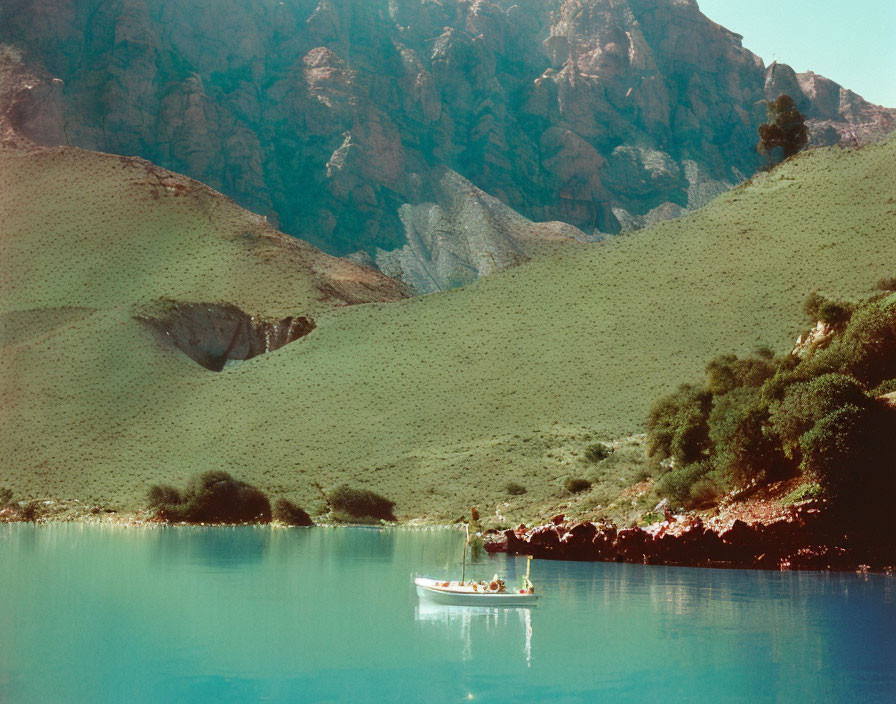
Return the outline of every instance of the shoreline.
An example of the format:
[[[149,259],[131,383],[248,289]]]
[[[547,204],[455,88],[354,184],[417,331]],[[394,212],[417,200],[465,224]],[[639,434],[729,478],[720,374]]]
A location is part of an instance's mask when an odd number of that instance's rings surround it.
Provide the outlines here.
[[[864,573],[896,574],[896,547],[883,536],[846,529],[821,508],[806,503],[773,520],[748,523],[738,518],[726,521],[711,519],[705,521],[697,515],[679,516],[667,515],[666,520],[642,527],[619,528],[609,523],[568,520],[561,514],[546,523],[529,528],[525,525],[487,535],[485,549],[489,552],[503,552],[513,555],[530,555],[535,559],[616,562],[670,566],[682,566],[732,569],[853,571]]]
[[[773,520],[746,522],[738,518],[723,520],[711,518],[705,521],[697,515],[667,516],[666,520],[642,527],[618,528],[611,523],[572,520],[561,514],[544,523],[528,527],[523,524],[513,529],[485,531],[485,552],[528,555],[541,560],[604,562],[729,569],[798,570],[896,574],[896,548],[846,533],[817,506],[804,504]],[[0,510],[0,523],[30,523],[37,525],[75,524],[125,528],[269,527],[274,528],[296,528],[278,521],[250,523],[172,523],[160,519],[150,510],[123,512],[65,502],[46,505],[47,512],[28,521],[20,511],[8,507]],[[463,530],[459,524],[430,523],[416,517],[406,522],[359,524],[318,521],[308,528],[348,528],[432,530]]]

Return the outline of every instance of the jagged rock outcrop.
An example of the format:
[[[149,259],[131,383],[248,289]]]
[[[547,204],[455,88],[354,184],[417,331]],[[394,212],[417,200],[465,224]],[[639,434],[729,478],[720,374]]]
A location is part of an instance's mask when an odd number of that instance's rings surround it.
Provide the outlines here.
[[[790,66],[773,62],[766,70],[765,96],[771,101],[783,93],[789,94],[806,117],[810,135],[810,146],[828,146],[840,143],[852,146],[859,146],[878,136],[896,130],[896,111],[872,105],[852,91],[824,77],[810,71],[797,75]]]
[[[741,37],[704,17],[693,0],[446,0],[438,3],[415,0],[288,0],[276,3],[247,0],[205,2],[126,0],[9,0],[0,7],[0,43],[12,44],[34,70],[52,77],[45,95],[34,95],[18,124],[45,142],[68,142],[87,148],[144,157],[204,181],[293,234],[338,255],[363,249],[374,261],[386,261],[416,286],[428,278],[420,270],[437,261],[429,290],[452,280],[450,262],[457,260],[462,280],[491,268],[461,253],[469,242],[463,217],[442,218],[448,229],[432,242],[448,252],[409,255],[419,207],[441,202],[431,192],[448,170],[473,183],[472,202],[483,191],[531,221],[563,221],[590,236],[637,227],[693,209],[753,172],[758,164],[756,127],[766,116],[762,100],[786,89],[810,118],[813,144],[861,141],[892,128],[896,113],[873,105],[825,78],[763,61],[741,46]],[[523,219],[514,220],[489,250],[499,261],[516,259]],[[63,111],[65,132],[48,127],[28,114],[55,115]]]
[[[202,366],[213,371],[221,371],[227,362],[233,360],[247,360],[262,354],[273,351],[310,333],[316,326],[311,318],[304,316],[288,317],[282,320],[259,319],[230,304],[170,302],[161,306],[162,310],[139,314],[136,319],[150,327],[160,345],[178,349]]]

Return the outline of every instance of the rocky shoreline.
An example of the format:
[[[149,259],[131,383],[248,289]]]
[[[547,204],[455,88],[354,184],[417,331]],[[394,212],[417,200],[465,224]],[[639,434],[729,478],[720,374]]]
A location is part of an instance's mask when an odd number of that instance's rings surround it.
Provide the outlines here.
[[[618,528],[610,523],[567,520],[564,515],[556,516],[548,523],[530,528],[524,525],[510,530],[490,532],[486,537],[485,549],[489,552],[503,552],[516,555],[530,555],[539,559],[590,561],[611,561],[647,564],[750,569],[797,570],[828,570],[895,573],[896,569],[896,546],[882,536],[846,531],[819,506],[803,505],[770,522],[748,523],[738,519],[723,522],[713,519],[705,521],[697,516],[667,516],[666,520],[644,527]]]
[[[896,574],[896,545],[879,532],[860,533],[846,530],[820,506],[811,503],[793,507],[775,519],[747,522],[738,518],[703,518],[693,515],[667,515],[665,520],[642,527],[619,528],[609,522],[569,519],[561,513],[542,525],[528,527],[523,524],[513,529],[485,531],[486,552],[533,556],[537,559],[618,562],[659,565],[744,569],[857,571]],[[76,523],[129,527],[165,527],[236,524],[202,524],[166,522],[151,510],[125,512],[70,502],[31,502],[40,506],[36,515],[29,515],[20,505],[0,508],[0,523],[28,522],[37,524]],[[432,527],[418,522],[387,524],[411,528]],[[314,526],[350,525],[324,522]]]
[[[130,512],[117,510],[73,500],[56,501],[52,500],[37,500],[39,501],[19,502],[0,508],[0,523],[33,523],[38,524],[79,523],[126,526],[159,526],[166,524],[158,518],[155,511],[143,510]]]

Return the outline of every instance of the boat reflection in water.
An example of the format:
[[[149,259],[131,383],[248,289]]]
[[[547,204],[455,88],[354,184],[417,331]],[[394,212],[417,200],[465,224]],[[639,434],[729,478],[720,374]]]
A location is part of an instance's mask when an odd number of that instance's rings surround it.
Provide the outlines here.
[[[473,658],[473,631],[484,631],[491,635],[520,627],[523,644],[522,650],[527,666],[531,667],[532,655],[532,608],[522,607],[512,609],[482,606],[441,605],[425,599],[418,599],[415,609],[415,620],[429,624],[441,630],[448,640],[455,641],[459,639],[462,644],[462,655],[464,662]],[[484,647],[489,648],[493,647],[491,638],[477,640]]]

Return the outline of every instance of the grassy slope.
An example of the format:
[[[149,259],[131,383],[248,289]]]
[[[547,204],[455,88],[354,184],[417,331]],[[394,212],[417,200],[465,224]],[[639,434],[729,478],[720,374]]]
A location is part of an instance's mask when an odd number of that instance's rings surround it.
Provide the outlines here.
[[[342,260],[324,254],[305,243],[277,232],[260,217],[243,210],[227,198],[189,178],[158,168],[146,161],[72,149],[21,151],[0,150],[0,312],[69,307],[103,309],[153,300],[161,296],[190,301],[228,301],[255,313],[277,317],[302,311],[314,314],[335,304],[321,293],[319,283],[337,287],[346,298],[381,300],[394,283]]]
[[[471,504],[515,518],[563,500],[562,483],[567,476],[586,476],[622,486],[635,478],[637,463],[612,459],[592,468],[581,459],[582,448],[595,438],[611,439],[641,430],[649,401],[685,380],[699,378],[706,359],[720,352],[745,352],[761,342],[780,350],[792,342],[802,325],[801,302],[813,287],[841,296],[857,295],[894,270],[896,259],[896,141],[858,151],[824,150],[809,153],[720,198],[695,214],[604,244],[538,260],[458,290],[396,303],[352,307],[318,315],[318,328],[306,340],[213,374],[175,352],[160,352],[120,307],[107,308],[14,345],[2,361],[4,414],[0,420],[0,455],[9,462],[0,479],[19,493],[111,501],[125,506],[139,503],[149,483],[160,480],[178,482],[200,469],[220,467],[309,506],[318,497],[312,481],[328,486],[345,481],[377,490],[396,500],[398,515],[455,517]],[[197,296],[210,284],[224,300],[241,265],[230,263],[227,273],[207,278],[205,259],[184,264],[171,253],[159,265],[185,266],[186,295]],[[73,287],[71,297],[32,294],[39,276],[14,289],[19,309],[48,305],[88,305]],[[54,202],[65,172],[35,181],[11,197],[38,203]],[[129,282],[108,283],[85,264],[83,274],[111,300],[129,296]],[[80,256],[63,247],[43,244],[21,259]],[[600,483],[575,503],[581,508],[606,500],[607,486]],[[511,479],[529,488],[524,496],[508,498],[502,488]],[[44,206],[31,206],[26,229],[44,218]],[[263,295],[265,284],[254,279],[252,290],[232,295]],[[4,270],[4,304],[8,287],[20,274]],[[147,247],[132,256],[156,257]],[[39,229],[51,234],[58,225],[43,224]]]

